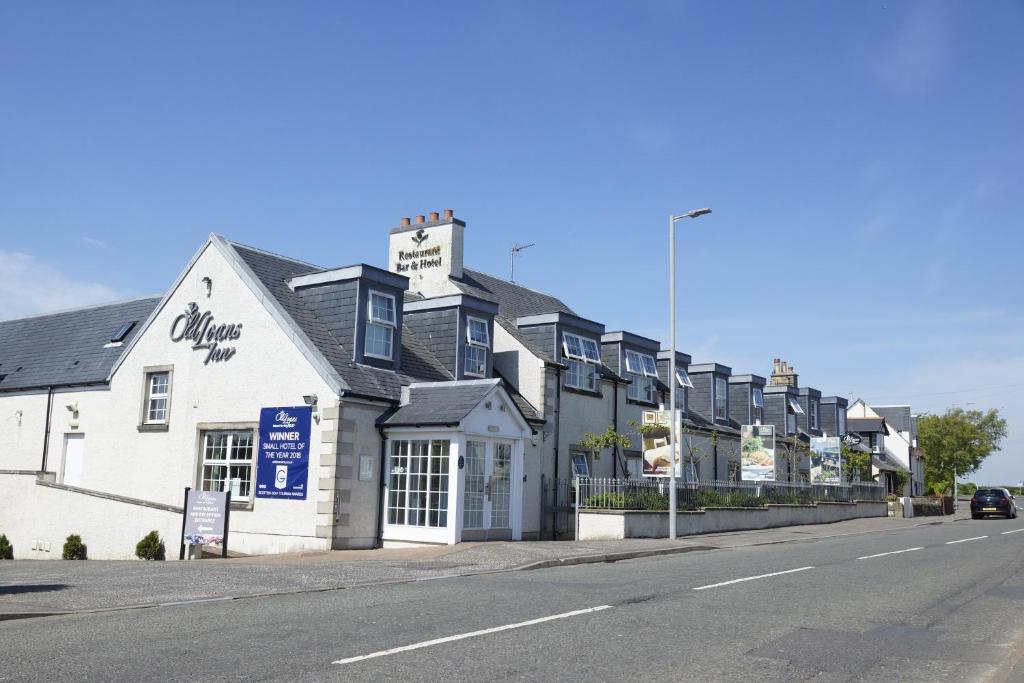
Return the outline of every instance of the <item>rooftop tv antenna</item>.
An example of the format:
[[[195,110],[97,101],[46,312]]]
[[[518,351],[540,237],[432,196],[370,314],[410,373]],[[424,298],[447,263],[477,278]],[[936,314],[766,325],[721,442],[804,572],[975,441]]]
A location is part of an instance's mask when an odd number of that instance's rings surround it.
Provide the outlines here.
[[[510,251],[510,282],[514,282],[514,276],[515,258],[518,253],[530,247],[535,246],[535,243],[522,245],[514,244],[513,245]]]

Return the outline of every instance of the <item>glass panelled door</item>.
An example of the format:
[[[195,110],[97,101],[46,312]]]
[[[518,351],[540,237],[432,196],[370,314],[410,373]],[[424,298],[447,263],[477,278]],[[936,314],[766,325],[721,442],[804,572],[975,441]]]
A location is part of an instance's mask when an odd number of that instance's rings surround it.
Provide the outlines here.
[[[512,456],[512,443],[481,441],[468,441],[466,446],[465,469],[464,508],[463,527],[469,529],[507,528],[511,527],[510,512]]]

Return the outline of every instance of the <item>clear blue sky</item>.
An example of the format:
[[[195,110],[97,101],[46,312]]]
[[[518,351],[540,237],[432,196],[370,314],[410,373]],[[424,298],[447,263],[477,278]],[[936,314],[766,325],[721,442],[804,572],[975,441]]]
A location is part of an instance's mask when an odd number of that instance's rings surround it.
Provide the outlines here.
[[[507,272],[507,249],[513,241],[538,243],[518,263],[519,281],[562,297],[581,313],[615,328],[666,339],[666,215],[708,204],[715,214],[682,226],[680,253],[682,346],[698,361],[719,361],[741,372],[769,373],[773,356],[795,364],[803,382],[824,391],[935,411],[952,404],[1002,408],[1011,420],[1011,437],[978,478],[1013,481],[1024,478],[1024,314],[1022,268],[1024,199],[1024,6],[1019,2],[807,2],[795,2],[146,3],[1,3],[0,26],[0,318],[164,290],[209,232],[327,265],[386,261],[386,231],[402,217],[450,207],[467,222],[467,263],[500,276]]]

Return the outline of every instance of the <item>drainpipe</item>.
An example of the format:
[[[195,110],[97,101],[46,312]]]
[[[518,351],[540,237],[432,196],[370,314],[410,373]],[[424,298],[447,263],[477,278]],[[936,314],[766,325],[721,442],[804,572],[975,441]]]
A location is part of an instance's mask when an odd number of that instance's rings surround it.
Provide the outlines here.
[[[47,405],[43,447],[40,472],[46,472],[47,465],[48,449],[51,427],[52,400],[53,398],[53,387],[49,386],[47,394]]]
[[[613,428],[617,434],[618,432],[618,390],[619,386],[617,381],[613,381]],[[617,443],[613,450],[613,478],[617,478],[617,466],[619,455],[619,447]]]
[[[384,429],[379,423],[377,428],[380,438],[380,465],[379,470],[381,479],[379,489],[380,493],[376,513],[376,537],[375,548],[383,548],[383,509],[385,502],[384,496],[385,486],[385,469],[387,465],[386,439]]]
[[[557,483],[559,467],[560,420],[561,382],[561,366],[556,366],[556,389],[555,412],[554,447],[554,479]]]

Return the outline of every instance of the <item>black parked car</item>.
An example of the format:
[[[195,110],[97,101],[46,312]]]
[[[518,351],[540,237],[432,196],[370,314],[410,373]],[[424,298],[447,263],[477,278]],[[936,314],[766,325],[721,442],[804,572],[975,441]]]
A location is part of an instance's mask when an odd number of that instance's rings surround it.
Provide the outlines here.
[[[1001,515],[1011,519],[1017,517],[1017,510],[1013,496],[1006,489],[1000,488],[977,489],[970,502],[971,515],[973,519],[978,519],[988,515]]]

